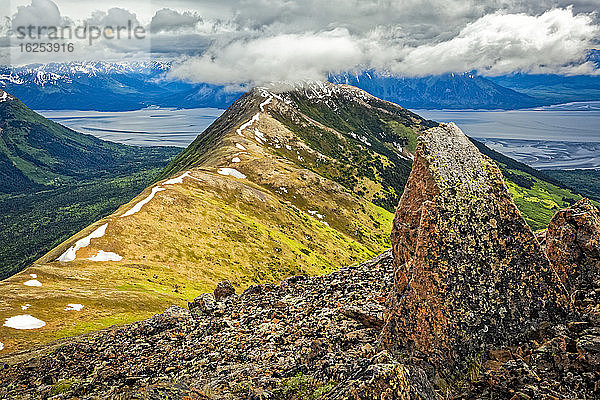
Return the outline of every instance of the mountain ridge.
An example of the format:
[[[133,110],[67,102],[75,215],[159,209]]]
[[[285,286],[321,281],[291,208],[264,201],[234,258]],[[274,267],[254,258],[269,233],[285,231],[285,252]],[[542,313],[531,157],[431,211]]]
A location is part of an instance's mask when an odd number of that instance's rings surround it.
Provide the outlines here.
[[[414,109],[511,109],[526,108],[541,105],[540,101],[534,97],[503,86],[473,72],[467,72],[460,74],[450,73],[440,75],[414,78],[410,77],[399,77],[370,71],[359,74],[351,74],[337,75],[330,77],[330,81],[336,83],[346,83],[360,88],[380,98]]]
[[[0,318],[10,318],[25,304],[31,304],[27,312],[47,324],[32,336],[22,331],[3,328],[5,351],[28,347],[57,338],[139,319],[154,314],[170,303],[184,304],[222,279],[228,279],[240,290],[252,284],[281,280],[296,273],[315,275],[368,259],[388,247],[392,213],[372,202],[383,186],[394,187],[382,174],[385,166],[402,165],[409,171],[410,161],[399,148],[390,145],[383,150],[396,156],[391,160],[357,139],[289,110],[291,106],[279,94],[256,91],[242,98],[179,159],[184,160],[135,198],[111,215],[96,222],[49,252],[26,270],[0,283],[0,292],[6,301],[0,304]],[[389,127],[385,137],[377,130],[369,133],[371,142],[394,139],[398,143],[408,143],[407,135],[415,135],[411,127],[404,131],[395,126],[398,133]],[[356,168],[373,163],[370,172],[355,181],[337,168]],[[318,139],[321,133],[328,135],[321,152],[305,140]],[[386,118],[397,119],[407,111],[385,103],[385,107],[395,107],[397,114],[385,113]],[[65,310],[67,304],[82,304],[80,311]],[[31,273],[40,285],[33,287],[26,285]],[[370,106],[361,100],[357,106],[365,115]],[[414,115],[414,128],[426,121]],[[287,125],[281,122],[281,113],[288,115]],[[317,108],[330,109],[323,102]]]
[[[303,275],[290,277],[277,284],[252,285],[239,295],[229,281],[220,281],[212,292],[201,294],[184,307],[173,306],[149,319],[58,342],[32,351],[0,357],[7,364],[0,372],[0,396],[40,397],[195,398],[202,400],[214,398],[327,399],[417,399],[422,400],[461,399],[594,398],[598,391],[599,296],[600,280],[600,212],[586,199],[554,215],[544,242],[540,234],[536,238],[515,206],[497,166],[483,154],[453,125],[441,125],[427,130],[419,139],[409,183],[396,212],[392,237],[393,251],[388,250],[369,261],[316,277]],[[415,325],[417,329],[397,330],[402,324]]]
[[[296,274],[318,275],[367,260],[389,247],[393,214],[409,174],[418,135],[438,125],[392,103],[381,100],[355,87],[325,83],[306,82],[290,90],[283,88],[258,88],[243,96],[165,170],[162,176],[130,202],[121,206],[116,212],[94,223],[53,249],[26,270],[0,283],[0,298],[8,299],[0,304],[0,320],[23,314],[22,307],[46,325],[38,331],[28,332],[2,327],[6,352],[26,348],[56,339],[148,317],[172,304],[183,305],[223,280],[229,280],[238,292],[253,285],[281,280]],[[535,212],[544,211],[542,218],[532,217],[541,227],[554,209],[565,203],[564,195],[575,201],[581,197],[566,190],[540,202],[544,190],[557,191],[556,187],[517,169],[512,173],[523,176],[516,189]],[[37,286],[28,286],[34,274]],[[68,304],[78,304],[79,311],[73,310]]]

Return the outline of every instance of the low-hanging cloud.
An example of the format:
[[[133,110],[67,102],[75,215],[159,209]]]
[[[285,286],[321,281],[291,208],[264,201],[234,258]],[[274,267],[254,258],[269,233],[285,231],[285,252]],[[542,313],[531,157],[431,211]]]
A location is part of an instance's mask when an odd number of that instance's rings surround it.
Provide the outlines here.
[[[357,65],[363,62],[364,53],[358,44],[353,41],[347,30],[337,29],[328,32],[297,34],[286,34],[265,38],[258,38],[246,41],[237,40],[223,46],[214,46],[200,57],[190,59],[177,66],[170,72],[175,77],[218,84],[240,84],[292,80],[320,80],[329,72],[343,72],[350,66]]]
[[[160,8],[151,16],[139,17],[149,33],[149,41],[129,42],[99,41],[70,56],[113,60],[137,57],[160,57],[180,59],[170,74],[175,78],[229,85],[251,85],[274,81],[315,79],[322,80],[332,73],[372,70],[385,74],[419,76],[453,72],[477,71],[485,76],[517,72],[576,74],[598,74],[597,65],[586,61],[586,51],[599,45],[599,21],[594,0],[540,0],[535,2],[508,0],[178,0],[178,9]],[[58,25],[68,20],[51,0],[32,0],[31,5],[17,8],[13,23],[40,25]],[[71,24],[85,22],[96,25],[124,25],[129,21],[138,24],[135,9],[112,8],[108,10],[95,10],[84,20],[71,21]]]
[[[592,14],[577,14],[570,7],[550,10],[538,15],[512,14],[501,11],[485,15],[463,27],[454,37],[434,43],[409,45],[402,33],[398,34],[390,26],[380,26],[363,33],[351,33],[347,28],[300,34],[276,34],[269,37],[244,38],[225,43],[216,43],[202,56],[185,60],[171,72],[172,77],[215,83],[259,84],[275,80],[326,79],[328,74],[344,71],[371,69],[403,76],[421,76],[453,72],[463,72],[475,70],[484,75],[496,75],[518,71],[540,73],[584,74],[596,73],[595,66],[585,60],[586,53],[593,45],[599,31]]]

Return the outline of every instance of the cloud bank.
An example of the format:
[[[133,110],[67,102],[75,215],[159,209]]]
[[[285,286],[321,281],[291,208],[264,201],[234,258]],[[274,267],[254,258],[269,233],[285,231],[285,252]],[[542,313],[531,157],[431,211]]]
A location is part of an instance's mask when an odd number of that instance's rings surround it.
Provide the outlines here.
[[[164,8],[155,9],[150,18],[138,22],[151,32],[150,44],[122,43],[99,43],[82,53],[88,57],[125,59],[142,56],[175,58],[179,61],[170,73],[173,78],[227,85],[253,85],[267,82],[313,79],[326,79],[328,74],[353,71],[375,70],[381,73],[405,76],[420,76],[453,72],[475,71],[484,75],[495,75],[518,72],[573,74],[597,74],[596,65],[586,60],[587,50],[598,47],[600,32],[596,0],[541,0],[534,2],[515,0],[197,0],[178,0],[178,9]],[[14,23],[70,20],[67,10],[61,10],[50,0],[32,0],[31,6],[20,7],[12,17]],[[117,24],[129,19],[138,23],[136,9],[113,8],[106,10],[95,10],[95,4],[89,0],[80,0],[94,10],[86,20],[98,24]]]
[[[179,78],[217,83],[262,83],[272,81],[300,79],[326,79],[328,73],[369,69],[405,76],[420,76],[476,70],[483,75],[495,75],[518,72],[577,74],[595,73],[595,65],[585,60],[586,52],[592,47],[599,31],[591,14],[575,14],[571,8],[549,10],[540,15],[511,14],[501,11],[486,15],[468,24],[452,38],[432,43],[409,45],[403,35],[394,35],[394,30],[381,26],[358,35],[345,28],[298,34],[278,34],[268,37],[240,38],[227,43],[216,43],[201,56],[186,60],[172,71],[172,75]]]

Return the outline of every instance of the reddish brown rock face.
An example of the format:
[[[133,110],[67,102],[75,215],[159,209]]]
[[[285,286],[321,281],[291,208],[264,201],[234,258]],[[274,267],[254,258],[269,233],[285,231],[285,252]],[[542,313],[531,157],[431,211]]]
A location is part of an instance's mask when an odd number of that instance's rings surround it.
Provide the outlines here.
[[[587,199],[583,199],[571,207],[557,212],[549,224],[546,239],[546,252],[562,281],[570,292],[587,289],[593,287],[594,281],[600,280],[600,211]]]
[[[470,357],[489,347],[517,341],[529,327],[543,320],[556,320],[563,312],[566,302],[562,287],[534,235],[525,222],[509,194],[500,171],[494,163],[482,154],[453,123],[430,129],[420,137],[413,169],[395,216],[392,238],[395,261],[395,302],[392,306],[384,339],[387,345],[398,350],[427,355],[434,365],[459,367]]]

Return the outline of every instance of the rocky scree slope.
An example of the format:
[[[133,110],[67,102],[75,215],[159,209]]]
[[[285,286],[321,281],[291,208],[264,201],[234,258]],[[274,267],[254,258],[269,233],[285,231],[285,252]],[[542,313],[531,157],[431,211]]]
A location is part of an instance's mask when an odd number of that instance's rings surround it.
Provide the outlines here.
[[[145,318],[162,311],[170,304],[183,305],[226,278],[240,291],[253,284],[278,281],[295,274],[318,275],[369,259],[388,248],[393,211],[410,170],[410,147],[418,134],[435,124],[392,104],[378,100],[356,88],[312,84],[294,88],[284,93],[258,88],[242,97],[168,167],[162,178],[113,214],[96,222],[49,252],[25,271],[0,283],[0,321],[27,314],[46,324],[28,331],[0,325],[0,341],[4,343],[4,352],[11,352],[59,338]],[[82,305],[79,311],[72,310],[68,304]]]
[[[239,297],[230,283],[220,282],[213,293],[199,296],[186,308],[174,307],[147,320],[62,341],[40,349],[0,359],[7,364],[0,371],[0,396],[23,398],[92,398],[301,399],[442,399],[593,399],[600,395],[600,310],[597,299],[599,270],[585,289],[562,287],[578,269],[573,267],[562,280],[549,272],[549,262],[513,204],[495,167],[479,154],[453,126],[442,126],[426,133],[419,144],[409,190],[415,190],[418,175],[424,178],[421,198],[413,202],[402,201],[397,213],[393,238],[394,250],[363,264],[318,277],[296,276],[277,284],[250,285]],[[551,226],[559,227],[565,215],[578,215],[566,229],[549,229],[546,240],[553,243],[563,232],[582,232],[584,245],[597,246],[585,238],[597,235],[596,211],[584,201],[557,215]],[[431,283],[431,298],[423,298],[434,316],[459,329],[450,332],[439,326],[416,323],[422,315],[414,302],[423,291],[422,281]],[[441,286],[433,277],[436,273],[454,284],[445,290],[455,301],[453,309],[434,297]],[[582,260],[575,246],[570,257],[549,257],[557,270],[565,259],[586,264],[597,260],[591,251]],[[442,240],[440,248],[423,233],[428,228]],[[495,324],[482,314],[481,304],[493,315],[501,314]],[[522,287],[503,300],[494,292]],[[467,207],[478,217],[468,221],[462,214]],[[455,166],[455,174],[445,175],[444,163]],[[516,304],[523,307],[527,320],[510,307]],[[469,324],[477,318],[490,324],[487,333],[481,324]],[[520,273],[510,277],[502,272],[512,266]],[[419,328],[408,333],[401,328],[411,323]],[[513,258],[533,263],[527,266],[512,262]],[[581,301],[568,301],[579,290]],[[531,287],[532,282],[541,283],[545,289]],[[402,307],[408,310],[403,316],[397,313]],[[466,193],[483,195],[484,201]],[[474,271],[484,272],[480,281]],[[514,320],[524,321],[519,329]],[[453,255],[447,248],[453,243]],[[430,269],[422,268],[430,260]],[[504,339],[496,335],[506,331]]]

